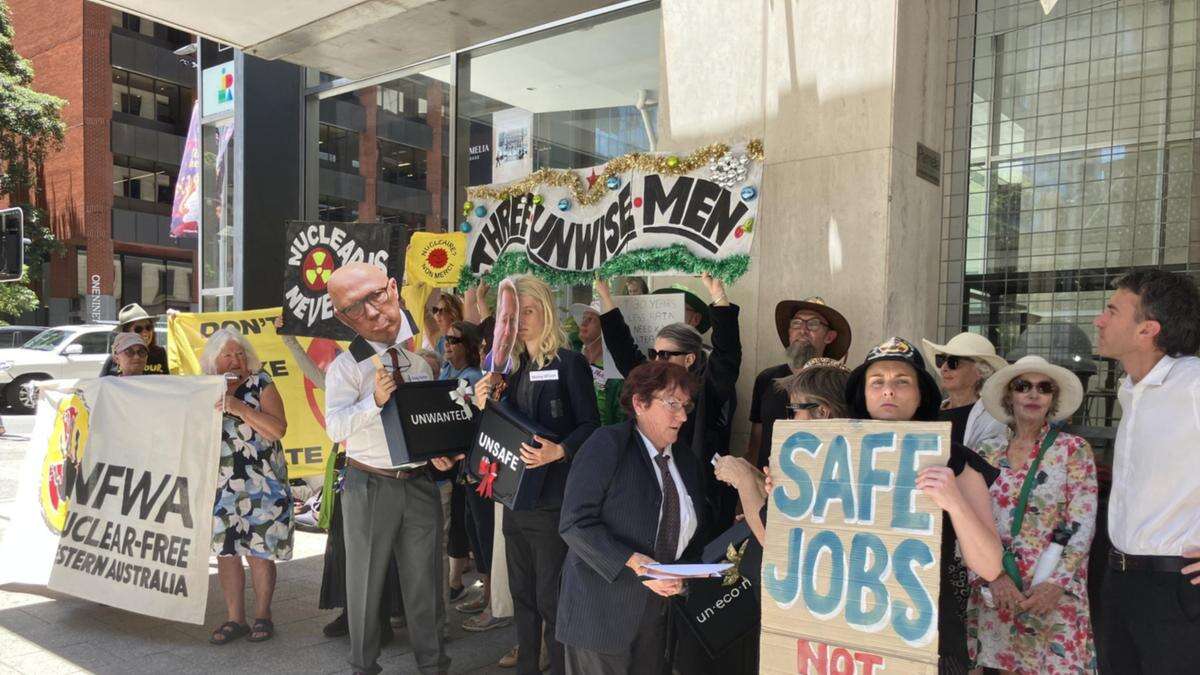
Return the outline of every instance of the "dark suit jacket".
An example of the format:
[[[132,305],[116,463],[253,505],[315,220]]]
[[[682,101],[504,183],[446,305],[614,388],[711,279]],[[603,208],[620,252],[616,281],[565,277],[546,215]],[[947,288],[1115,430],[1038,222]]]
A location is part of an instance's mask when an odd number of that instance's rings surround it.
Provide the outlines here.
[[[653,557],[662,498],[655,467],[632,420],[598,429],[575,456],[562,507],[559,530],[569,549],[563,568],[559,597],[556,636],[565,644],[607,653],[621,653],[631,646],[650,592],[624,563],[635,552]],[[675,443],[671,451],[698,520],[697,529],[680,560],[697,561],[707,539],[702,474],[694,456],[682,442]]]
[[[540,496],[534,504],[537,509],[557,509],[561,505],[569,471],[575,455],[593,431],[599,427],[598,410],[590,367],[581,353],[561,348],[554,359],[541,368],[530,365],[531,370],[557,370],[558,380],[547,379],[527,382],[534,389],[532,397],[533,405],[531,412],[521,411],[535,424],[554,434],[564,449],[566,456],[564,460],[547,465]],[[510,382],[501,398],[517,405],[511,398],[513,388]]]

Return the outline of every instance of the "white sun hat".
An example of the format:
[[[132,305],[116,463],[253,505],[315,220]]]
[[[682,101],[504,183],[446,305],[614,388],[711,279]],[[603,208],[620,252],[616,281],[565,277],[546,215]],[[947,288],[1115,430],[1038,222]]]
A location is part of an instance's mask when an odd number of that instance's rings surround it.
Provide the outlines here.
[[[995,348],[989,340],[981,335],[969,332],[963,332],[953,337],[946,344],[937,344],[923,338],[922,342],[926,363],[936,371],[936,355],[941,354],[952,356],[966,357],[987,363],[993,370],[997,371],[1007,366],[1008,362],[1002,357],[997,355]]]
[[[1035,373],[1049,377],[1058,387],[1058,403],[1056,412],[1050,417],[1050,421],[1060,421],[1069,418],[1080,406],[1084,397],[1083,387],[1078,377],[1067,369],[1051,364],[1041,357],[1032,355],[1023,357],[1013,364],[1005,367],[990,377],[982,387],[981,398],[987,411],[996,419],[1005,423],[1011,423],[1013,417],[1004,407],[1002,403],[1006,389],[1011,381],[1024,374]]]

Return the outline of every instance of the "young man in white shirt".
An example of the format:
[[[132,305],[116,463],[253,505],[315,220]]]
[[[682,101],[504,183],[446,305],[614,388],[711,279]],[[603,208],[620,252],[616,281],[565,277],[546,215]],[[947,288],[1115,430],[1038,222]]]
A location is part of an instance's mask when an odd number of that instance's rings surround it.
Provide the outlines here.
[[[347,612],[351,644],[350,662],[356,672],[377,673],[380,648],[379,604],[389,559],[395,554],[413,654],[421,673],[447,673],[450,661],[446,654],[441,633],[445,612],[441,597],[443,575],[441,562],[443,519],[440,494],[426,467],[394,467],[379,414],[399,383],[434,379],[427,361],[402,346],[412,336],[401,310],[397,285],[383,270],[365,263],[352,263],[335,270],[328,282],[328,292],[338,318],[360,336],[328,366],[326,377],[326,430],[331,439],[346,446],[347,470],[342,498],[346,555]]]
[[[1123,411],[1115,443],[1112,492],[1109,500],[1108,527],[1113,547],[1102,592],[1103,620],[1097,636],[1102,672],[1120,675],[1194,673],[1200,665],[1200,522],[1200,358],[1194,356],[1200,347],[1200,291],[1188,276],[1158,270],[1134,271],[1119,279],[1104,311],[1094,321],[1098,334],[1098,354],[1119,360],[1126,374],[1117,393]]]

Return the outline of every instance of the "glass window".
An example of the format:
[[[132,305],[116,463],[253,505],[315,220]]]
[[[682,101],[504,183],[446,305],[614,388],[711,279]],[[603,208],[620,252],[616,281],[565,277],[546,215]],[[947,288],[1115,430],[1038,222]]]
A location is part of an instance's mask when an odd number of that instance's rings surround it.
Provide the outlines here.
[[[426,166],[425,151],[389,141],[379,139],[379,179],[390,183],[422,189],[426,188]]]
[[[88,355],[106,354],[109,350],[109,345],[112,334],[107,332],[90,332],[81,335],[71,343],[81,345],[83,349],[83,354]]]
[[[319,127],[319,138],[318,155],[322,167],[349,173],[356,173],[360,163],[359,148],[359,134],[350,130],[322,123]]]
[[[358,202],[322,195],[320,199],[318,216],[319,220],[335,222],[358,222]]]
[[[1046,16],[1036,0],[1017,0],[1021,21],[983,20],[983,14],[950,20],[951,37],[974,42],[974,53],[950,50],[951,72],[969,73],[973,80],[952,84],[951,100],[964,102],[949,110],[946,154],[970,157],[968,175],[944,183],[946,195],[968,192],[964,210],[952,197],[946,201],[944,232],[969,230],[966,240],[946,238],[943,261],[950,262],[953,251],[965,251],[963,265],[942,265],[943,338],[966,329],[986,335],[1009,360],[1036,353],[1075,372],[1088,388],[1084,404],[1073,420],[1084,430],[1114,426],[1121,413],[1115,399],[1119,364],[1094,354],[1093,318],[1103,308],[1111,280],[1134,267],[1159,267],[1194,274],[1200,271],[1200,246],[1196,245],[1193,159],[1200,149],[1195,138],[1196,107],[1191,103],[1197,74],[1193,48],[1198,36],[1194,0],[1173,7],[1185,10],[1168,30],[1153,3],[1121,3],[1119,21],[1111,3],[1100,0],[1061,2]],[[1102,457],[1109,443],[1104,434],[1090,434]]]
[[[174,185],[177,174],[176,169],[142,159],[118,155],[114,155],[113,176],[113,194],[117,197],[122,197],[169,206],[173,203]]]

